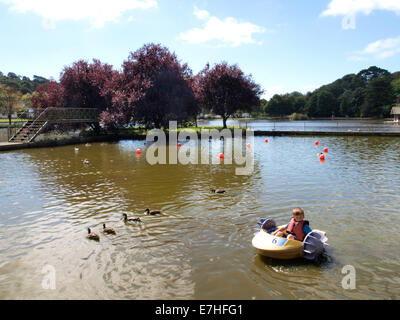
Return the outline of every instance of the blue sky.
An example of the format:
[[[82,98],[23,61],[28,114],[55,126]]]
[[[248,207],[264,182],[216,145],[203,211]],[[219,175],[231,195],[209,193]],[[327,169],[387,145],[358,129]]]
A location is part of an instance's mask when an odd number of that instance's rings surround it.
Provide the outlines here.
[[[355,73],[374,64],[391,72],[400,71],[400,0],[288,0],[284,1],[260,0],[245,1],[233,0],[194,1],[190,0],[120,0],[107,1],[95,0],[0,0],[0,71],[6,74],[10,72],[31,77],[35,74],[58,80],[62,68],[80,59],[91,60],[95,58],[112,65],[118,70],[131,52],[150,42],[160,43],[176,53],[180,61],[187,62],[195,74],[208,62],[212,64],[226,61],[231,64],[238,64],[245,73],[253,75],[254,80],[262,86],[265,91],[264,97],[268,98],[274,94],[295,91],[306,92],[333,81],[349,73]]]

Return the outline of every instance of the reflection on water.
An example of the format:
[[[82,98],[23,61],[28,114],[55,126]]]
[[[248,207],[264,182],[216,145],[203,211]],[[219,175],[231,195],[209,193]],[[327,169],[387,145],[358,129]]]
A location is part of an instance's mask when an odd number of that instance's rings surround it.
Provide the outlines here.
[[[268,145],[261,136],[254,141],[255,159],[254,173],[249,176],[236,176],[234,165],[149,165],[145,160],[145,151],[138,157],[134,150],[147,148],[142,141],[122,141],[118,143],[95,143],[88,147],[80,144],[78,152],[71,146],[0,153],[0,298],[5,299],[61,299],[65,298],[82,299],[319,299],[400,298],[400,277],[396,274],[400,267],[400,245],[398,233],[400,201],[399,189],[400,143],[398,139],[379,137],[319,137],[320,147],[315,147],[313,137],[270,137]],[[324,261],[312,263],[302,260],[280,261],[260,257],[252,250],[251,241],[260,217],[271,217],[283,225],[290,217],[291,208],[302,206],[312,227],[327,231],[330,247]],[[356,290],[344,290],[341,286],[343,265],[352,264],[357,272]],[[48,263],[56,269],[56,290],[42,289],[43,268]],[[100,242],[89,241],[85,237],[87,227],[100,234]],[[103,222],[117,230],[117,235],[104,235],[100,233]],[[143,222],[124,224],[122,213],[132,216],[140,216]],[[145,208],[163,210],[164,216],[144,216]],[[326,146],[330,149],[325,160],[321,163],[316,155]],[[211,194],[210,188],[222,188],[229,191],[224,195]],[[213,149],[219,151],[219,142],[212,140]],[[81,162],[86,158],[90,160],[87,166]]]

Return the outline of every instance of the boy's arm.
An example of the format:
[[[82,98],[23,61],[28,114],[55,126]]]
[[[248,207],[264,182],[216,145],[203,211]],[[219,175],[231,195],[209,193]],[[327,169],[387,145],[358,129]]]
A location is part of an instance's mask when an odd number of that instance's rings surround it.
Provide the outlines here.
[[[282,232],[286,230],[289,224],[285,225],[287,226],[283,226],[279,228],[274,232],[272,233],[275,234],[280,231]]]

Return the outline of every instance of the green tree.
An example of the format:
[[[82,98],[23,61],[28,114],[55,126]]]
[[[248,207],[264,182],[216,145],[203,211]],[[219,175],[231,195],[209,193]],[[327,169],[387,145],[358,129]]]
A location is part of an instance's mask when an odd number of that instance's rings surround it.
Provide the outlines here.
[[[318,116],[318,94],[312,94],[307,101],[306,106],[305,104],[304,110],[307,115],[311,117],[315,117]]]
[[[284,104],[282,96],[278,94],[275,94],[269,101],[266,106],[265,111],[268,115],[275,116],[279,116],[283,115],[283,108],[284,110],[283,104]]]
[[[290,95],[292,98],[292,109],[291,113],[296,112],[296,113],[300,113],[304,111],[304,107],[306,103],[306,98],[302,93],[295,91],[296,92],[292,92]]]
[[[390,77],[378,77],[370,81],[366,90],[365,102],[362,107],[361,112],[361,117],[380,117],[389,116],[388,111],[390,111],[390,108],[395,101],[395,97],[391,83]]]
[[[19,79],[19,76],[12,72],[9,72],[7,75],[7,77],[15,79]]]
[[[384,78],[391,77],[391,73],[388,71],[384,69],[379,68],[375,66],[372,66],[367,69],[362,70],[356,75],[361,79],[361,83],[362,81],[364,87],[367,87],[370,81],[380,78]]]
[[[352,101],[351,99],[352,114],[357,117],[360,117],[361,115],[361,110],[363,105],[365,101],[366,95],[366,89],[364,88],[359,87],[352,92]]]
[[[22,107],[21,103],[21,99],[22,95],[21,94],[18,90],[13,87],[11,87],[0,84],[0,113],[2,113],[7,114],[9,121],[9,125],[11,125],[11,118],[13,113],[17,111]]]
[[[37,84],[45,84],[49,81],[45,78],[40,76],[34,75],[33,78],[33,82]]]
[[[396,96],[396,97],[400,97],[400,78],[397,78],[392,81],[392,83],[393,91]]]
[[[345,116],[354,116],[352,108],[352,99],[353,97],[352,92],[351,90],[347,90],[339,97],[338,101],[340,105],[339,107],[339,111],[340,115]]]
[[[318,112],[318,116],[324,117],[328,117],[332,115],[338,114],[337,106],[337,102],[334,96],[331,92],[326,90],[323,90],[318,93],[317,108]]]

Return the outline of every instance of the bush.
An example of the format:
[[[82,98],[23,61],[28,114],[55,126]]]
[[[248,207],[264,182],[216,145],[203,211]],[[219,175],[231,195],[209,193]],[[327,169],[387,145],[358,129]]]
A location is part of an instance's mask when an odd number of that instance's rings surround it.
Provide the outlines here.
[[[289,116],[289,120],[291,121],[302,120],[307,120],[309,119],[307,115],[306,114],[298,113],[293,113]]]

